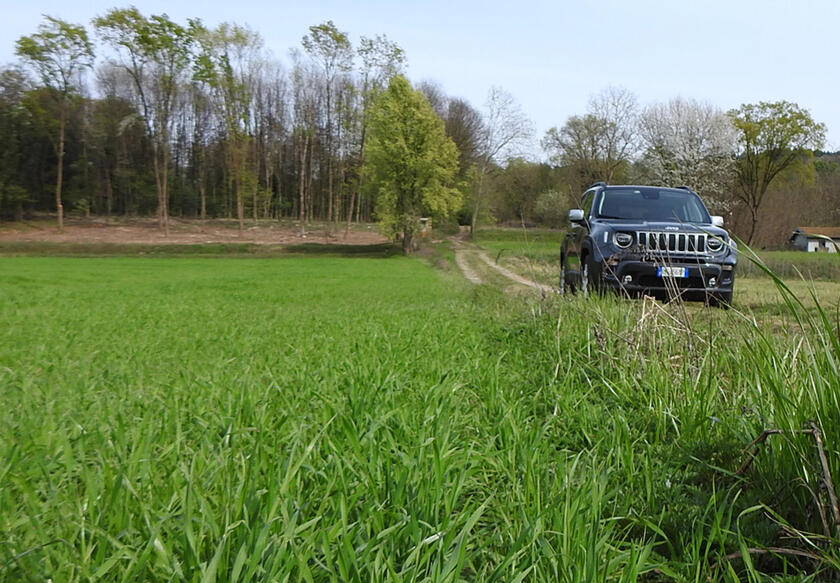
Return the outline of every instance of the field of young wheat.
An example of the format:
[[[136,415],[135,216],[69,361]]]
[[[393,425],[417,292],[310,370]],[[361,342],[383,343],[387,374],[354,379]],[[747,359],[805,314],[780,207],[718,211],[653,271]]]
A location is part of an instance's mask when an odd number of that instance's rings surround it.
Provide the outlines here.
[[[765,278],[786,310],[726,312],[612,298],[509,296],[489,286],[470,287],[455,271],[415,258],[303,256],[270,258],[0,257],[0,581],[718,581],[761,580],[829,580],[840,570],[834,478],[840,479],[840,351],[836,306],[798,305],[796,294],[785,295],[783,282]]]

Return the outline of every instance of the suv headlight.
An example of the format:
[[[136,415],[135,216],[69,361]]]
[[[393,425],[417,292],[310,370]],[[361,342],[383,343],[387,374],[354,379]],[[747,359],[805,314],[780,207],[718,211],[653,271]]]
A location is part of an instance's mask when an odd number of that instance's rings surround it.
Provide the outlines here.
[[[723,240],[719,238],[715,237],[708,237],[706,245],[709,250],[714,253],[718,253],[724,248],[725,244]]]
[[[613,239],[614,243],[617,247],[625,249],[629,247],[633,242],[633,237],[630,233],[618,232],[614,234]]]

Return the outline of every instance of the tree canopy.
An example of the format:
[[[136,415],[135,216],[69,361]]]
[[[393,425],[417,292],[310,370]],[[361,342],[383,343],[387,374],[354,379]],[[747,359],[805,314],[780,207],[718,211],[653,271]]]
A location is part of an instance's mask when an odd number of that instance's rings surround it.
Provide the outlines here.
[[[581,190],[594,181],[603,180],[610,182],[622,179],[637,146],[637,113],[638,107],[635,96],[627,90],[611,87],[589,101],[587,114],[570,116],[562,127],[549,129],[541,143],[554,162],[570,167],[578,178],[576,187]]]
[[[739,150],[736,165],[739,198],[751,212],[751,225],[747,241],[748,245],[752,242],[758,220],[758,211],[770,186],[784,171],[792,166],[805,154],[810,154],[810,150],[821,147],[824,142],[826,130],[824,124],[814,121],[807,109],[786,101],[745,104],[739,108],[730,111],[729,115],[738,133]]]
[[[644,109],[639,121],[639,131],[644,150],[642,159],[646,181],[670,186],[687,185],[699,193],[717,212],[729,208],[729,191],[732,182],[733,162],[736,138],[735,130],[724,112],[707,103],[702,103],[692,99],[676,98],[664,103],[653,104]]]
[[[62,198],[64,157],[65,151],[65,135],[71,96],[77,93],[80,73],[85,69],[92,66],[94,53],[85,28],[50,16],[45,16],[45,22],[40,25],[37,33],[19,38],[16,44],[16,53],[36,71],[45,87],[50,91],[56,103],[58,112],[58,127],[55,147],[57,162],[55,197],[59,231],[63,231],[63,202]]]
[[[453,185],[458,168],[458,151],[453,141],[446,136],[444,122],[437,116],[422,93],[412,88],[408,80],[401,76],[395,76],[377,100],[371,113],[370,139],[364,171],[376,193],[376,213],[386,233],[401,236],[404,254],[412,252],[414,236],[420,228],[420,217],[447,217],[459,209],[462,195]]]

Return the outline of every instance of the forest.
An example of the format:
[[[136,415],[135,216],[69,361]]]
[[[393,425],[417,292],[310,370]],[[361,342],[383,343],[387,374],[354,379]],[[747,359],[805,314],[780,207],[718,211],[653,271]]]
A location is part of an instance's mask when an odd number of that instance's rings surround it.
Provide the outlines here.
[[[0,67],[0,220],[18,221],[41,215],[118,217],[157,216],[161,229],[167,230],[169,217],[238,219],[240,228],[248,221],[288,218],[332,224],[376,221],[376,191],[365,171],[372,107],[391,79],[406,72],[409,55],[384,34],[351,42],[351,36],[331,21],[311,26],[293,40],[285,60],[268,53],[259,34],[247,26],[228,22],[209,29],[198,18],[179,23],[164,15],[145,15],[134,8],[114,8],[84,26],[46,16],[38,30],[15,41],[18,62]],[[823,151],[826,128],[796,103],[756,101],[729,112],[691,98],[675,97],[664,103],[641,104],[631,91],[611,86],[591,97],[587,111],[570,116],[540,137],[510,91],[491,86],[484,104],[473,104],[429,80],[415,83],[444,123],[446,134],[457,146],[458,170],[449,186],[461,192],[461,210],[437,223],[563,226],[566,213],[589,182],[684,184],[696,189],[743,240],[765,247],[782,247],[796,226],[840,224],[840,155]]]

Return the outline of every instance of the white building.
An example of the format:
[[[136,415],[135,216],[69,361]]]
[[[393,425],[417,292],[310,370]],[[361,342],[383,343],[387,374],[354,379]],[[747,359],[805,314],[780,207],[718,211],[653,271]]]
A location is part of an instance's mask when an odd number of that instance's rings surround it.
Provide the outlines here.
[[[793,247],[808,252],[815,252],[820,251],[833,253],[840,250],[840,227],[798,227],[792,234],[789,240]]]

